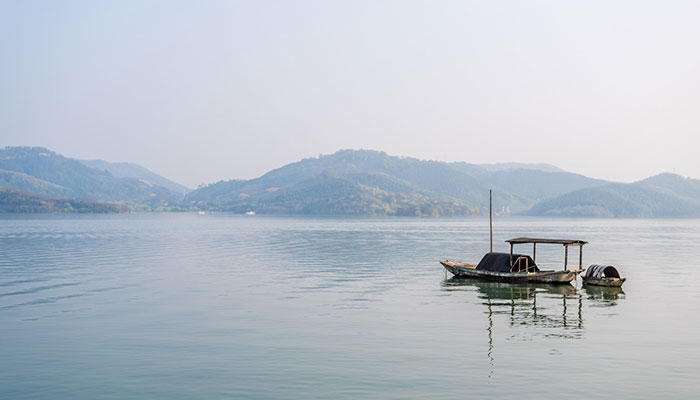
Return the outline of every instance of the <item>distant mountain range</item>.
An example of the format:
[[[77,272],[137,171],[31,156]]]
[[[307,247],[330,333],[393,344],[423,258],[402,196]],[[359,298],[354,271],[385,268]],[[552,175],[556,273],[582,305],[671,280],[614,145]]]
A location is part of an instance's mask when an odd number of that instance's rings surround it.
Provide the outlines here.
[[[488,212],[488,188],[495,189],[494,204],[497,212],[541,216],[612,217],[700,217],[700,181],[666,173],[631,184],[614,183],[564,171],[551,165],[510,163],[486,165],[426,161],[405,157],[394,157],[381,152],[360,150],[343,150],[334,154],[301,160],[272,171],[256,179],[223,181],[206,186],[190,193],[185,198],[185,202],[197,208],[236,212],[253,210],[260,213],[395,215],[467,215]]]
[[[668,173],[664,173],[641,181],[629,184],[612,183],[592,188],[578,190],[550,199],[545,200],[535,205],[527,214],[544,216],[625,217],[662,218],[700,217],[700,180],[691,179]]]
[[[207,185],[193,191],[135,164],[111,163],[101,160],[81,161],[64,157],[44,148],[32,147],[5,147],[0,150],[0,189],[5,189],[0,197],[0,212],[91,212],[119,212],[125,210],[203,210],[241,213],[252,211],[262,214],[441,216],[484,214],[488,212],[488,189],[494,189],[494,205],[497,213],[544,216],[589,217],[700,217],[700,181],[671,174],[662,174],[629,184],[608,182],[565,171],[547,164],[526,164],[512,163],[481,165],[463,162],[449,163],[392,156],[382,152],[363,150],[342,150],[330,155],[304,159],[281,167],[254,179],[221,181]],[[86,203],[71,204],[72,199],[85,199]]]
[[[5,147],[0,150],[0,188],[15,190],[38,195],[89,200],[100,202],[120,203],[134,210],[164,210],[181,207],[182,193],[173,192],[142,177],[119,178],[114,176],[108,171],[89,167],[80,161],[59,155],[45,148],[37,147]]]
[[[91,168],[107,171],[115,178],[136,178],[145,180],[168,189],[173,192],[183,196],[193,190],[170,180],[147,169],[137,164],[129,163],[114,163],[101,160],[78,160],[82,163]]]
[[[534,163],[530,164],[524,163],[511,162],[509,163],[477,164],[475,165],[487,171],[498,171],[518,169],[535,170],[547,172],[567,172],[557,167],[549,164],[543,163]]]
[[[498,192],[494,202],[497,209],[506,212],[524,212],[539,200],[561,195],[574,190],[599,186],[606,182],[540,165],[525,169],[519,164],[486,167],[468,163],[449,163],[419,160],[414,158],[390,156],[382,152],[362,150],[343,150],[331,155],[306,159],[281,167],[255,179],[224,181],[209,185],[187,194],[185,201],[196,207],[226,211],[241,212],[249,209],[258,212],[306,214],[435,215],[466,215],[483,212],[488,205],[488,189],[493,188]]]

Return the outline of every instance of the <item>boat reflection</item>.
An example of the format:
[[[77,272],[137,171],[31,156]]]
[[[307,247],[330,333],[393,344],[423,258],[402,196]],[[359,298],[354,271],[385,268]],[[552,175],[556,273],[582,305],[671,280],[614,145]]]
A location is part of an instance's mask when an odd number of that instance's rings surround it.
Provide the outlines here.
[[[543,329],[529,330],[528,335],[538,335],[574,338],[579,338],[583,329],[582,296],[572,285],[526,284],[505,283],[452,277],[443,282],[443,290],[452,291],[471,289],[475,289],[482,304],[486,306],[486,312],[490,320],[495,316],[504,315],[508,317],[509,326],[514,327],[530,326]]]
[[[453,277],[442,281],[443,290],[449,292],[469,292],[476,293],[480,304],[484,305],[487,316],[488,346],[487,355],[492,366],[494,362],[495,327],[502,327],[504,322],[509,328],[504,336],[501,330],[500,339],[526,341],[533,340],[539,337],[561,339],[581,339],[584,331],[583,304],[585,299],[588,307],[614,307],[619,299],[625,298],[621,287],[596,287],[590,286],[577,290],[573,285],[529,284],[505,283]]]
[[[618,299],[625,299],[625,293],[621,287],[605,287],[585,285],[582,289],[586,295],[588,300],[594,302],[596,306],[610,307],[617,305]]]

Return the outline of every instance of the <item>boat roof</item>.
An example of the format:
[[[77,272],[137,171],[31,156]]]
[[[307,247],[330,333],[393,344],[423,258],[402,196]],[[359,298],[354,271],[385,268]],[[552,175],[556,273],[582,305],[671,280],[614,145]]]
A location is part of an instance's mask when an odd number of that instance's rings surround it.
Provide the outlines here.
[[[588,242],[581,240],[555,239],[537,238],[523,237],[514,238],[505,241],[511,244],[536,243],[560,244],[567,245],[576,245],[581,246],[588,243]]]
[[[485,254],[479,263],[476,267],[477,270],[484,270],[496,272],[512,272],[513,267],[516,265],[522,268],[523,271],[527,271],[534,272],[539,271],[533,259],[529,255],[504,253],[491,252]],[[524,261],[524,266],[519,265],[519,261]]]

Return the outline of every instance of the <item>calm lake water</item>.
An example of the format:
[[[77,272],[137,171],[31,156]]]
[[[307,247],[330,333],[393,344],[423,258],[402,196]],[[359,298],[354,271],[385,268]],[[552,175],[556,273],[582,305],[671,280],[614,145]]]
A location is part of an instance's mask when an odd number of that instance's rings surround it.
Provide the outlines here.
[[[305,219],[223,215],[147,214],[108,216],[46,216],[0,219],[0,398],[91,399],[229,399],[270,399],[553,398],[697,398],[700,387],[700,288],[700,220],[600,220],[497,218],[495,222],[495,250],[508,251],[504,239],[527,235],[583,239],[592,242],[584,248],[584,264],[612,263],[629,279],[622,290],[592,289],[580,286],[514,285],[450,279],[437,261],[445,258],[477,262],[488,248],[488,220],[484,218],[456,219]],[[541,266],[561,267],[564,247],[539,245],[537,260]],[[569,263],[578,263],[578,252],[574,250]],[[530,246],[516,247],[516,251],[530,252]]]

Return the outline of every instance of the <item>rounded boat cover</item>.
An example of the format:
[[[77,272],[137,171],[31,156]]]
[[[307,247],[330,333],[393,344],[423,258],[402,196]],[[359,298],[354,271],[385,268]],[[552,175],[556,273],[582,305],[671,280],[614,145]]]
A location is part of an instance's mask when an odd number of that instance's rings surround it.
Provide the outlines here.
[[[497,272],[511,272],[511,257],[510,253],[503,253],[491,252],[484,255],[476,268],[478,270],[485,270]],[[520,271],[537,272],[539,270],[532,258],[527,255],[517,254],[513,254],[512,257],[513,271]]]
[[[603,278],[620,278],[619,272],[616,269],[616,268],[610,265],[604,265],[594,264],[587,267],[585,278],[594,278],[598,279]]]

